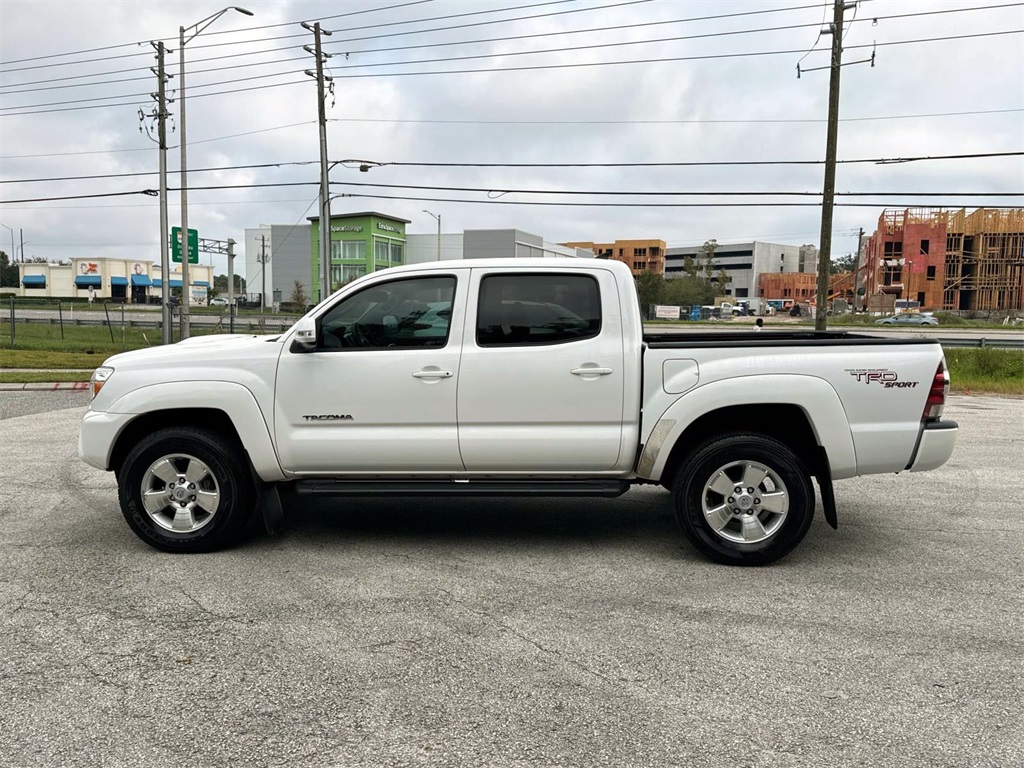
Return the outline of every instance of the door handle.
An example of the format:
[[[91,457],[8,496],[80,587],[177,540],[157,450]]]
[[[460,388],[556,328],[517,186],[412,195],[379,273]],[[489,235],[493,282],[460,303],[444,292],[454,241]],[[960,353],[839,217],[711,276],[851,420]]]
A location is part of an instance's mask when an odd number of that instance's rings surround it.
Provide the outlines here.
[[[570,371],[571,374],[579,376],[596,375],[608,375],[613,373],[613,369],[601,367],[585,367],[581,368],[575,368]]]
[[[438,370],[423,370],[412,373],[412,377],[423,379],[445,379],[450,378],[454,375],[452,371]]]

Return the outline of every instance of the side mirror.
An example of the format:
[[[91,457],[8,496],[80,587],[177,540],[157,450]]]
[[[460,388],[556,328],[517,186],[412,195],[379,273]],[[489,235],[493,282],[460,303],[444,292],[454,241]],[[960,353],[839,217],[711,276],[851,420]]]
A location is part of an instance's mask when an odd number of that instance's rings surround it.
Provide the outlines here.
[[[316,324],[314,319],[309,317],[302,317],[295,325],[295,331],[293,335],[293,351],[312,351],[316,346],[317,341]]]

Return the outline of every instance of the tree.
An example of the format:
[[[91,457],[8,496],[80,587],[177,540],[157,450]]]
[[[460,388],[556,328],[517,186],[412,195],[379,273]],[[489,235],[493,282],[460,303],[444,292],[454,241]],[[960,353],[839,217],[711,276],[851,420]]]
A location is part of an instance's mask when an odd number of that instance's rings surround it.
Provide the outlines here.
[[[716,283],[716,287],[719,295],[724,295],[726,285],[731,282],[731,278],[725,268],[721,267],[719,271]]]
[[[0,250],[0,287],[18,287],[18,267],[10,262],[10,259],[6,252]]]
[[[214,276],[214,289],[219,293],[228,293],[228,276],[223,274]],[[235,294],[244,294],[246,286],[246,279],[237,274],[234,275],[235,289]]]
[[[847,255],[833,258],[830,265],[830,274],[837,274],[841,273],[852,272],[857,269],[857,257],[849,253]]]
[[[648,316],[650,306],[662,303],[666,288],[666,281],[662,276],[653,272],[645,271],[635,276],[635,280],[641,311],[644,317]]]
[[[718,245],[716,239],[710,239],[705,242],[699,250],[704,279],[708,281],[713,281],[715,268],[714,261],[714,255]]]
[[[308,302],[308,298],[305,291],[305,287],[301,281],[295,279],[294,283],[294,287],[289,299],[290,303],[302,306],[304,307]]]

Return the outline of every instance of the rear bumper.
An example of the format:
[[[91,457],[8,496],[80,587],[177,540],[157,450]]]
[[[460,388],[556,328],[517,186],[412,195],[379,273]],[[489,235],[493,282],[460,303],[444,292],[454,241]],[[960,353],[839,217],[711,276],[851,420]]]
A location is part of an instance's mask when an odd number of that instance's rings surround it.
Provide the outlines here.
[[[911,472],[925,471],[934,469],[946,463],[953,453],[958,433],[958,423],[951,421],[927,422],[923,427],[917,452],[910,467]]]

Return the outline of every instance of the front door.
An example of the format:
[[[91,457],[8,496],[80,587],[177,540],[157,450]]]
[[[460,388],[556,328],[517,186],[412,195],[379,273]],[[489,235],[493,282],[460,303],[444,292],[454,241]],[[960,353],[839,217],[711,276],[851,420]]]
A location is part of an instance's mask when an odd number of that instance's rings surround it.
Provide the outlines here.
[[[619,305],[612,272],[594,269],[592,274],[562,273],[538,269],[536,275],[509,270],[474,268],[470,285],[469,316],[476,319],[463,330],[463,354],[459,386],[460,447],[467,471],[542,472],[608,471],[616,468],[623,445],[624,356]]]
[[[459,451],[456,415],[456,395],[459,379],[460,337],[466,288],[458,289],[456,273],[408,277],[376,282],[341,299],[319,319],[315,351],[284,350],[280,358],[276,388],[274,428],[282,465],[287,471],[305,474],[322,474],[410,472],[452,472],[464,470]]]

